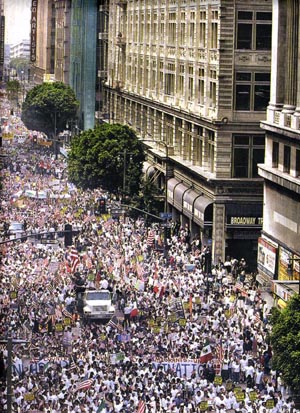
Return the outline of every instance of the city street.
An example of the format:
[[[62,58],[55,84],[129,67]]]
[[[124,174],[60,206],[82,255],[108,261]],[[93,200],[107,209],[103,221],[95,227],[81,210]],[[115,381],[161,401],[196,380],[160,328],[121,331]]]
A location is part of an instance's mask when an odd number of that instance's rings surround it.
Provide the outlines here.
[[[264,299],[253,278],[247,274],[247,262],[234,260],[216,264],[208,274],[205,259],[206,248],[190,238],[187,228],[173,225],[166,251],[162,234],[158,226],[147,228],[142,217],[134,220],[123,214],[116,219],[107,214],[95,215],[98,198],[105,197],[108,206],[115,201],[100,189],[82,192],[67,181],[66,160],[60,155],[56,160],[50,150],[34,142],[29,130],[26,142],[10,139],[2,142],[3,166],[1,173],[3,184],[1,203],[1,238],[0,343],[2,351],[0,361],[0,411],[72,413],[153,412],[239,412],[274,413],[291,412],[293,404],[289,398],[288,390],[277,373],[272,370],[272,349],[267,341],[269,327],[268,316],[272,302]],[[79,285],[83,291],[105,289],[111,292],[116,313],[105,321],[94,321],[84,315],[78,305]],[[19,119],[9,116],[7,127],[12,133],[23,128]],[[72,236],[65,232],[67,224],[72,226]]]

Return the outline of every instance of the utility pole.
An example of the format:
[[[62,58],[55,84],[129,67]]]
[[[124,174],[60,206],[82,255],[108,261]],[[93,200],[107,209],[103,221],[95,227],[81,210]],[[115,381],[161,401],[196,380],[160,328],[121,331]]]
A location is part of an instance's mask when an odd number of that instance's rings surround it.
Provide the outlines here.
[[[7,338],[8,339],[1,340],[0,338],[0,344],[6,344],[7,346],[7,371],[6,375],[7,383],[7,413],[12,413],[12,399],[13,395],[12,382],[12,357],[13,345],[16,344],[21,344],[28,343],[28,340],[14,339],[12,338],[10,334],[9,334]]]

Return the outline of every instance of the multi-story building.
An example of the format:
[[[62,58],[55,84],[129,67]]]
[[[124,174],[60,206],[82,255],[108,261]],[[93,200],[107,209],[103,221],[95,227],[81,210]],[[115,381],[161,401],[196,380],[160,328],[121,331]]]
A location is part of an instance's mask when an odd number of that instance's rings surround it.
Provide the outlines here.
[[[105,112],[104,101],[104,84],[107,78],[107,65],[108,35],[109,9],[109,0],[98,0],[98,21],[97,28],[98,32],[97,49],[97,74],[96,97],[96,120],[99,122],[103,121],[103,116]]]
[[[200,236],[202,244],[211,245],[214,261],[230,256],[246,258],[251,268],[255,270],[257,255],[257,242],[262,226],[263,183],[258,174],[257,164],[264,160],[265,133],[260,129],[260,121],[264,119],[270,93],[272,5],[270,0],[262,2],[257,0],[149,0],[141,1],[111,0],[109,14],[108,61],[108,75],[106,85],[107,115],[111,121],[131,125],[143,140],[147,151],[148,173],[155,177],[158,185],[165,190],[166,202],[173,218],[190,229],[192,236]]]
[[[273,27],[271,93],[270,101],[267,111],[267,119],[261,123],[261,127],[266,133],[266,147],[264,164],[259,165],[259,175],[264,178],[264,218],[262,236],[259,240],[258,249],[258,257],[259,281],[268,285],[273,281],[274,291],[282,304],[296,291],[300,293],[300,163],[300,94],[299,83],[300,79],[299,48],[300,41],[299,34],[299,24],[300,6],[298,1],[290,0],[275,0],[273,4]]]
[[[10,46],[10,59],[17,58],[29,59],[30,53],[30,41],[29,39],[25,39],[15,44]]]
[[[70,53],[70,41],[71,19],[71,0],[55,0],[54,4],[55,10],[55,19],[56,23],[55,28],[55,42],[54,65],[54,70],[55,80],[58,81],[64,82],[65,84],[69,84],[69,75]]]
[[[55,80],[55,37],[56,17],[54,0],[45,0],[41,3],[36,1],[37,5],[31,8],[32,12],[31,25],[31,60],[32,64],[31,71],[31,77],[33,82],[38,84],[43,82],[45,80]]]
[[[97,19],[98,13],[97,4],[97,0],[72,0],[71,7],[71,24],[72,22],[71,35],[70,64],[70,85],[75,92],[76,96],[80,103],[79,112],[79,125],[80,129],[86,129],[93,128],[95,123],[96,80],[96,63],[97,41]]]

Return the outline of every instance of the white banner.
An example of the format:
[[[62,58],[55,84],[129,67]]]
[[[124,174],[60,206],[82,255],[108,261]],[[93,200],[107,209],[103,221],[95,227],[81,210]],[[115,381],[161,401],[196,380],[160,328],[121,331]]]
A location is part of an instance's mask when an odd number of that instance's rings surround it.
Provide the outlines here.
[[[257,257],[258,265],[262,266],[266,270],[273,275],[275,274],[276,258],[276,248],[270,244],[264,239],[259,237],[258,242],[258,255]]]

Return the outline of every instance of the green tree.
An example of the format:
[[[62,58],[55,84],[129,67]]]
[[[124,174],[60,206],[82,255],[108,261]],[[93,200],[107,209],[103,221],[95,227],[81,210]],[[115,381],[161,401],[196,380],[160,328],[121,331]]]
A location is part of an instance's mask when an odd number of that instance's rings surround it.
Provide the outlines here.
[[[51,83],[43,83],[32,88],[27,94],[22,107],[22,120],[28,129],[42,131],[48,136],[53,138],[65,129],[67,121],[75,120],[77,111],[79,105],[74,92],[69,86],[61,82],[55,82]]]
[[[68,167],[69,179],[79,187],[84,189],[102,187],[112,192],[123,192],[125,183],[125,192],[130,196],[138,192],[142,173],[142,166],[144,159],[143,148],[134,131],[127,126],[116,124],[101,124],[92,129],[83,132],[79,135],[74,137],[71,142],[71,147],[68,157]]]
[[[10,67],[16,70],[16,72],[20,77],[21,72],[23,71],[25,75],[26,76],[30,67],[30,60],[25,58],[18,57],[10,60]]]
[[[270,336],[271,344],[273,349],[272,368],[282,373],[283,381],[294,391],[300,388],[300,295],[295,295],[287,302],[287,307],[280,311],[277,309],[273,309],[271,318],[272,330]]]
[[[7,81],[6,87],[7,95],[10,102],[14,103],[18,103],[18,96],[21,89],[21,86],[19,81],[17,80]]]
[[[136,200],[136,206],[141,209],[154,215],[159,216],[160,212],[164,212],[164,206],[165,198],[164,194],[161,189],[159,189],[148,177],[142,181],[139,194]]]

